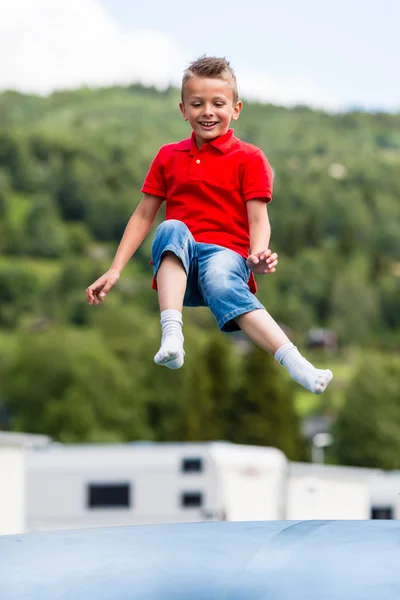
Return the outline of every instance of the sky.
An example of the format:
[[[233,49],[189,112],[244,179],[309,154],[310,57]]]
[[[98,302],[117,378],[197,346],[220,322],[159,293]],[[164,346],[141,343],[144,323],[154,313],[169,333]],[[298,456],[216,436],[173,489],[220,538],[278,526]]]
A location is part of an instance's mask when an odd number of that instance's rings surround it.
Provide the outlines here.
[[[195,4],[182,0],[0,0],[0,90],[13,89],[32,93],[47,94],[54,90],[79,87],[83,85],[98,86],[138,82],[163,88],[171,84],[179,86],[182,72],[189,62],[202,55],[226,56],[237,73],[240,97],[291,106],[299,103],[331,111],[354,109],[400,111],[399,42],[400,18],[400,0],[394,0],[258,0],[207,1]]]

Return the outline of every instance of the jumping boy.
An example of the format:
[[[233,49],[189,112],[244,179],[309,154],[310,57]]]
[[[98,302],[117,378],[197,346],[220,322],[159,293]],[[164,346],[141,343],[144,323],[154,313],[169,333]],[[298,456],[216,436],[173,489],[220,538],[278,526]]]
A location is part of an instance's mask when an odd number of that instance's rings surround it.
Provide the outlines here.
[[[128,223],[110,269],[85,290],[88,304],[99,304],[117,282],[123,269],[151,229],[162,203],[166,201],[166,219],[157,229],[152,246],[153,288],[157,289],[161,315],[162,337],[161,346],[154,359],[157,364],[173,369],[179,369],[184,362],[182,323],[182,306],[209,306],[222,332],[244,331],[260,348],[274,355],[296,381],[315,394],[323,393],[332,378],[331,370],[318,370],[303,357],[255,296],[256,288],[254,275],[274,273],[279,258],[269,250],[270,225],[266,207],[272,197],[272,171],[265,156],[260,149],[235,137],[229,123],[238,119],[242,108],[238,95],[235,73],[224,58],[203,57],[193,62],[185,71],[182,82],[180,111],[193,129],[191,138],[163,146],[155,157],[142,187],[143,197]]]

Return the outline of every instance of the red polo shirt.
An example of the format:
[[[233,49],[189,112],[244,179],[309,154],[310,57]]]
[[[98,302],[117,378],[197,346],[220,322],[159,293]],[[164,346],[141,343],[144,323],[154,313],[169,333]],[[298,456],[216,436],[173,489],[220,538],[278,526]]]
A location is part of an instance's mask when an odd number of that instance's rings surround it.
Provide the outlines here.
[[[204,144],[201,149],[197,148],[194,131],[190,138],[161,147],[154,160],[146,177],[141,192],[162,197],[166,199],[166,219],[176,219],[185,223],[197,242],[217,244],[235,251],[247,259],[250,244],[246,202],[252,199],[260,199],[268,203],[272,197],[272,170],[263,152],[255,146],[244,142],[235,137],[232,128],[226,134]],[[256,292],[255,279],[251,277],[249,283],[251,291]]]

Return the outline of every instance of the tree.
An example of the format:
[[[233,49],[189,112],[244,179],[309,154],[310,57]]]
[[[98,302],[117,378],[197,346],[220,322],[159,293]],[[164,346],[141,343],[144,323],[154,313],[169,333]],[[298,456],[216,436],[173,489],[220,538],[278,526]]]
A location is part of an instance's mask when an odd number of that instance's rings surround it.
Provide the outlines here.
[[[127,441],[148,437],[143,408],[140,396],[132,385],[132,379],[113,353],[109,350],[102,336],[95,332],[85,334],[69,330],[55,329],[41,334],[21,334],[17,341],[16,349],[4,373],[3,391],[6,405],[10,412],[13,430],[46,434],[62,442]]]
[[[32,191],[33,174],[32,163],[25,135],[19,134],[12,134],[4,132],[0,134],[0,166],[7,166],[12,184],[15,190],[28,191]]]
[[[233,433],[232,426],[236,420],[235,415],[234,396],[238,381],[238,363],[240,359],[235,355],[233,342],[219,332],[208,335],[207,344],[204,350],[205,354],[205,369],[209,377],[209,392],[213,410],[212,421],[208,425],[210,432],[207,439],[230,440]]]
[[[280,449],[292,460],[298,460],[303,457],[304,444],[301,438],[299,422],[294,406],[294,382],[288,378],[282,368],[273,357],[254,345],[244,359],[244,375],[242,383],[237,392],[234,410],[236,421],[234,432],[231,441],[239,443],[273,446]]]
[[[17,264],[15,266],[11,264],[0,268],[0,326],[11,328],[17,324],[20,318],[29,312],[33,311],[40,295],[41,287],[41,283],[39,277],[29,269],[28,265]]]
[[[343,265],[339,276],[335,278],[332,288],[331,299],[331,326],[337,333],[342,343],[365,342],[373,338],[379,325],[380,311],[376,286],[372,285],[368,274],[369,263],[363,255],[355,255],[353,260]]]
[[[335,460],[341,464],[388,469],[400,469],[400,405],[399,400],[400,378],[400,362],[398,357],[382,356],[371,356],[366,359],[361,366],[358,373],[351,382],[345,394],[345,402],[338,416],[333,429],[334,444],[330,450]]]
[[[50,198],[42,195],[37,197],[33,197],[30,209],[27,214],[25,223],[24,240],[26,252],[30,255],[49,258],[60,257],[66,251],[68,242],[66,229],[62,222],[59,218]]]
[[[211,378],[207,369],[206,346],[201,334],[196,327],[185,324],[185,350],[186,354],[184,367],[176,371],[153,365],[147,367],[147,382],[145,386],[148,396],[146,404],[149,416],[149,421],[154,432],[155,439],[162,441],[202,441],[215,439],[217,435],[214,399],[211,392],[212,386]],[[156,349],[160,339],[160,333],[158,328]],[[147,362],[151,361],[151,355],[147,354]]]

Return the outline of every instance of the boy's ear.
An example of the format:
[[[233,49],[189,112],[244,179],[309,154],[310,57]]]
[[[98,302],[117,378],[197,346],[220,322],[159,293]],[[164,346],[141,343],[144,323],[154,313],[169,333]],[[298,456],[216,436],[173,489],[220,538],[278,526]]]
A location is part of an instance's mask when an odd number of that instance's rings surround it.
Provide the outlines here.
[[[242,112],[243,104],[244,103],[240,100],[237,102],[236,102],[233,112],[232,119],[235,121],[237,121],[241,112]]]
[[[243,107],[243,105],[242,101],[238,101],[235,106],[234,109],[234,111],[232,117],[233,120],[237,120]]]
[[[180,110],[183,116],[185,121],[188,121],[188,119],[185,108],[182,102],[180,102],[179,105]]]

